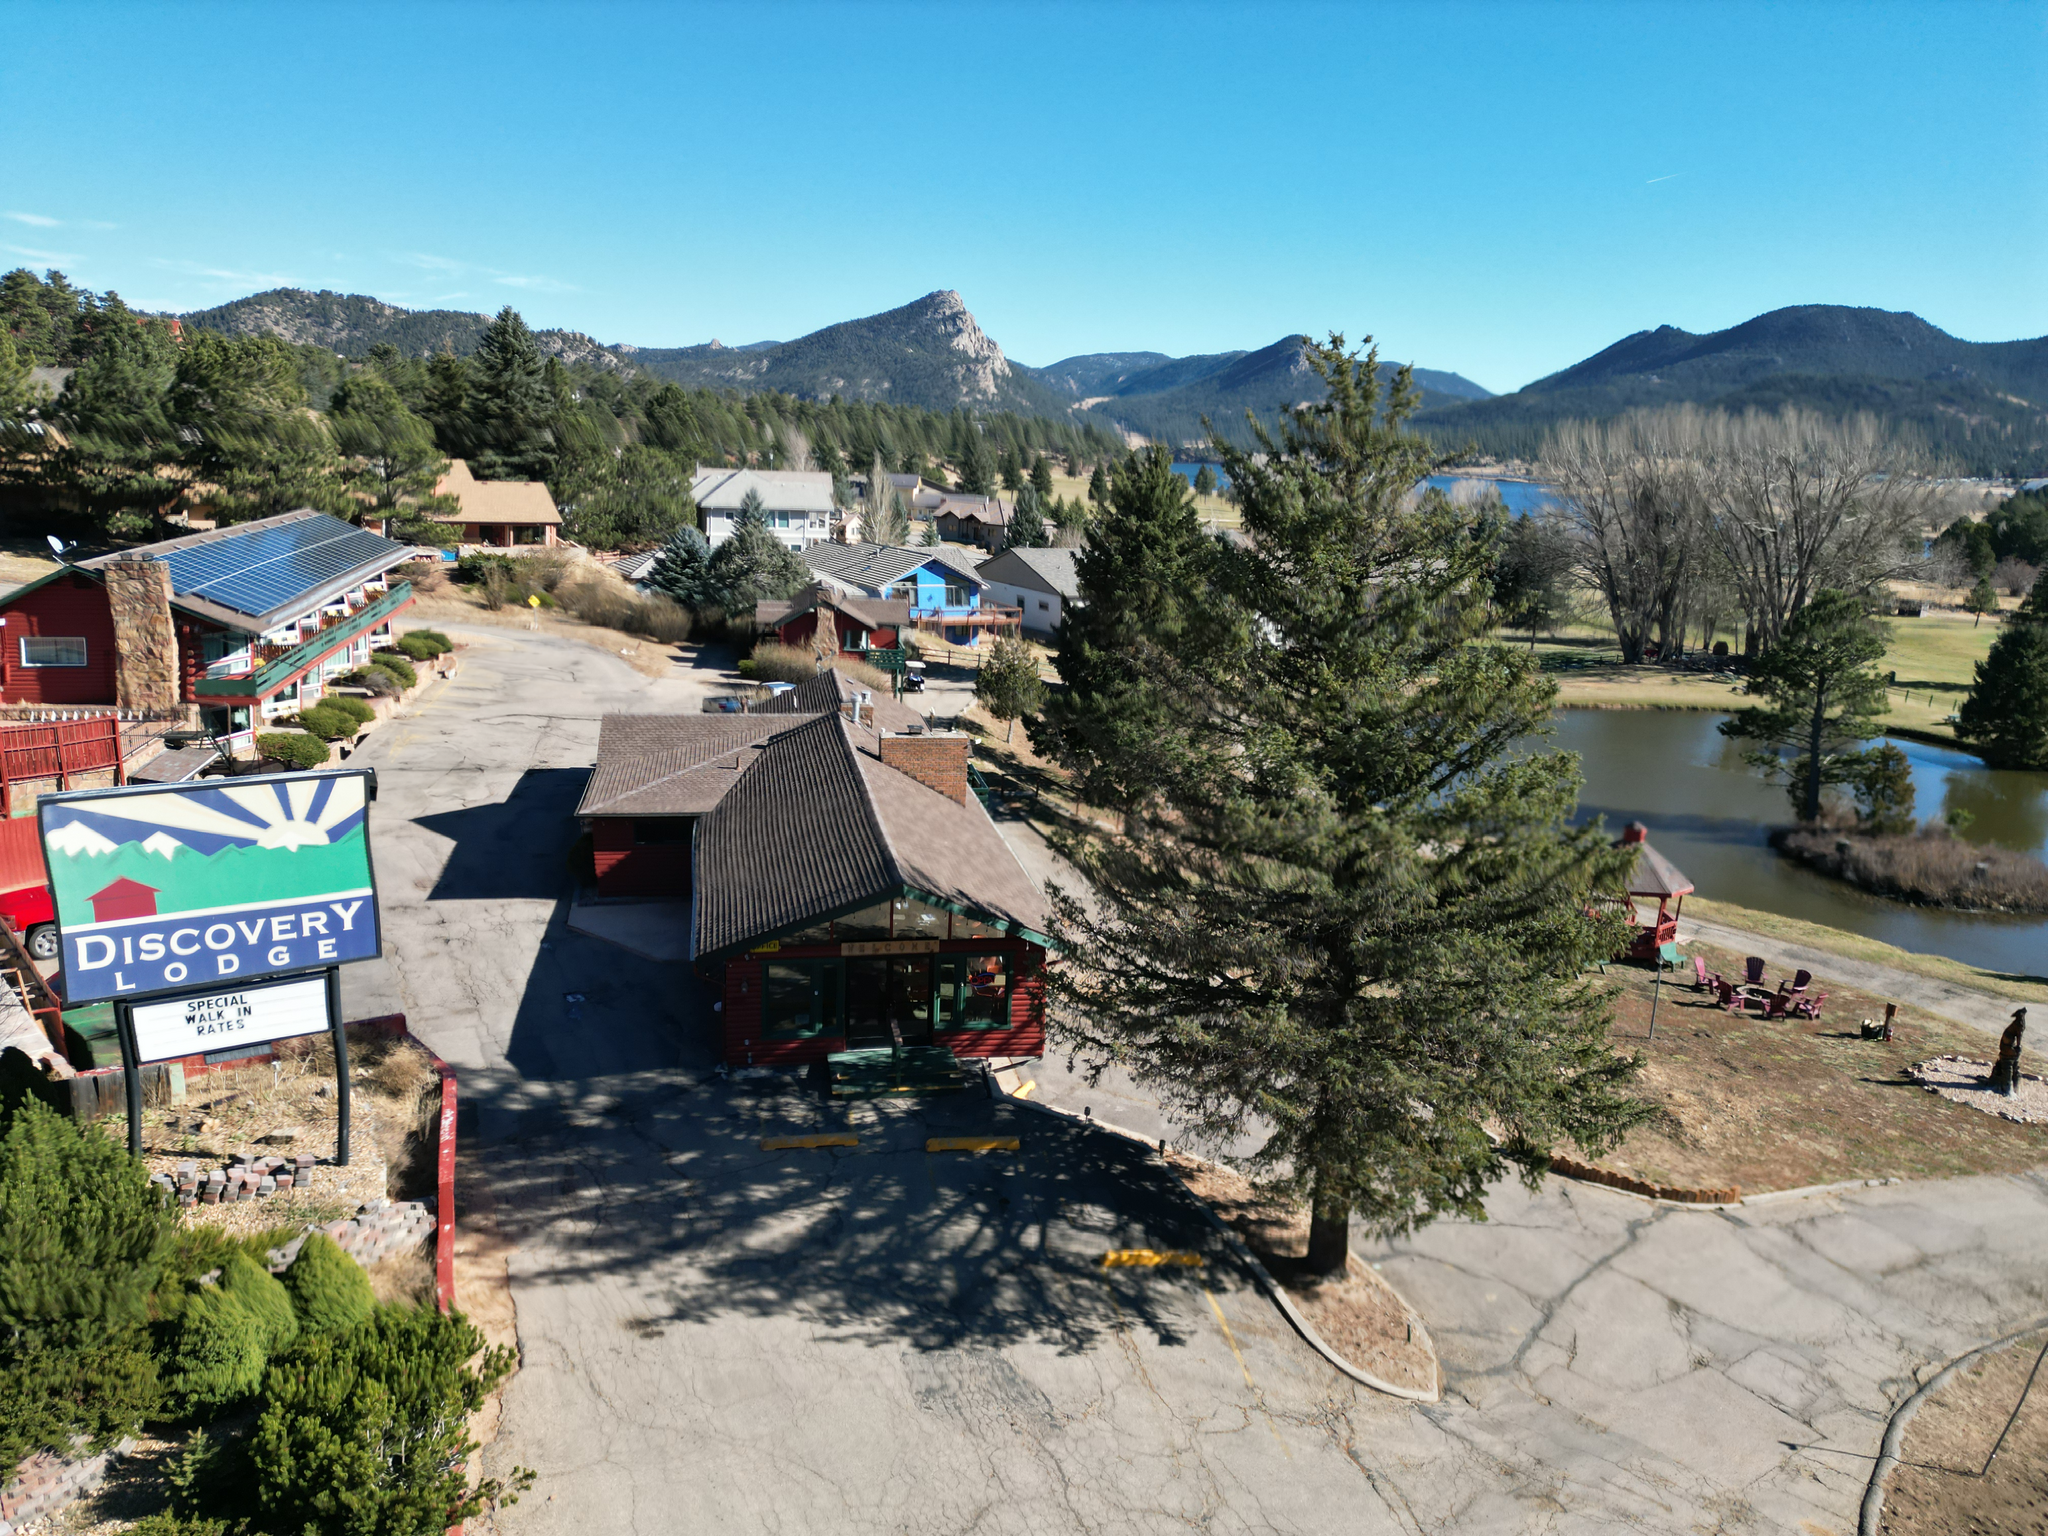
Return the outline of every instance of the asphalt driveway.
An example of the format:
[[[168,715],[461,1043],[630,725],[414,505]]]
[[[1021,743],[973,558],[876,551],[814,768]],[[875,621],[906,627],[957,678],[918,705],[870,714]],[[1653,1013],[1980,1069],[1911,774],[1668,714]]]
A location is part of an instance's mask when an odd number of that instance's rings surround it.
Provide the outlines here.
[[[383,788],[373,823],[389,954],[344,973],[351,1013],[398,1011],[464,1073],[466,1159],[489,1178],[507,1234],[523,1359],[488,1466],[536,1468],[538,1489],[499,1521],[505,1531],[1778,1531],[1846,1536],[1888,1410],[1941,1360],[2048,1312],[2048,1183],[2036,1176],[1866,1190],[1720,1214],[1663,1210],[1610,1191],[1559,1185],[1494,1193],[1491,1224],[1450,1223],[1369,1251],[1429,1320],[1447,1365],[1447,1400],[1418,1409],[1357,1388],[1300,1343],[1145,1149],[1108,1133],[968,1095],[830,1108],[778,1078],[723,1079],[712,1067],[709,999],[681,966],[655,964],[566,928],[570,817],[605,709],[694,710],[703,688],[690,677],[651,682],[598,650],[479,629],[458,676],[364,748]],[[1192,1250],[1200,1268],[1103,1269],[1101,1253],[1119,1247]],[[1017,1134],[1015,1153],[927,1153],[927,1137]],[[763,1151],[763,1137],[854,1133],[855,1147]]]

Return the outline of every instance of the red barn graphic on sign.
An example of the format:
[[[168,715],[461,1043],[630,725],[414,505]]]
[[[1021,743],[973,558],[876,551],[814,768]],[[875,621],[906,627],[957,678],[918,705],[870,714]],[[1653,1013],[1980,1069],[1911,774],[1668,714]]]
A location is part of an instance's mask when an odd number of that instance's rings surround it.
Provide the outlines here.
[[[94,909],[96,922],[101,922],[156,915],[157,888],[150,887],[123,876],[88,898]]]

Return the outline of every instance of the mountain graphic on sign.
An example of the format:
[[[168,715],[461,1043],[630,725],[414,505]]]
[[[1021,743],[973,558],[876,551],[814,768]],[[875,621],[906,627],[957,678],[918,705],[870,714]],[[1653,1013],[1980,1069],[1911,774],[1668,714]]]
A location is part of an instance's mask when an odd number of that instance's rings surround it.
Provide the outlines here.
[[[73,821],[52,830],[47,836],[46,845],[50,850],[71,854],[89,854],[96,855],[114,853],[118,844],[81,822]]]
[[[143,840],[140,846],[146,852],[160,855],[167,859],[171,858],[179,851],[185,848],[184,844],[162,831],[158,831]]]
[[[364,826],[359,822],[332,843],[286,848],[228,844],[207,855],[185,847],[173,857],[145,849],[145,839],[122,844],[107,853],[76,854],[51,861],[60,923],[69,928],[98,922],[90,899],[113,881],[126,879],[157,891],[156,912],[162,915],[204,911],[339,892],[368,890],[371,881]]]

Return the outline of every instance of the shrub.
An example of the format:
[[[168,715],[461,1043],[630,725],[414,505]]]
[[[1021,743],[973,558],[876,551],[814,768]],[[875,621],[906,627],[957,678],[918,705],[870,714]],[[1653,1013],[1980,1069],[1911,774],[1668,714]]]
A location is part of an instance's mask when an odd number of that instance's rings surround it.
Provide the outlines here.
[[[168,1254],[175,1217],[138,1162],[98,1128],[80,1127],[29,1096],[6,1103],[0,1145],[0,1465],[9,1468],[39,1446],[64,1446],[75,1433],[101,1439],[120,1434],[153,1408],[159,1383],[145,1325],[148,1301]]]
[[[418,675],[410,658],[401,652],[389,649],[381,649],[373,653],[371,665],[383,668],[399,679],[404,688],[410,689],[418,684]]]
[[[240,1403],[257,1389],[266,1363],[296,1340],[298,1323],[286,1288],[243,1250],[229,1251],[216,1284],[203,1287],[185,1299],[168,1356],[167,1386],[189,1413],[211,1415]]]
[[[496,570],[509,579],[512,569],[512,556],[477,552],[462,556],[455,566],[454,576],[458,583],[471,585],[484,583],[489,572]]]
[[[350,695],[336,694],[328,697],[322,701],[321,708],[331,708],[348,715],[356,721],[359,726],[372,723],[377,716],[373,706],[365,700]]]
[[[433,629],[422,629],[409,632],[415,637],[427,640],[438,646],[440,654],[446,654],[454,649],[453,641],[444,633]]]
[[[325,765],[330,760],[331,750],[325,741],[313,735],[280,732],[259,734],[254,741],[261,756],[284,763],[289,769],[311,769]]]
[[[353,737],[360,728],[360,723],[354,715],[336,707],[332,701],[324,699],[312,707],[301,711],[295,722],[305,731],[326,742]]]
[[[450,648],[445,644],[421,632],[411,632],[397,638],[395,648],[414,662],[424,662],[434,659]]]
[[[332,1536],[430,1536],[479,1513],[491,1501],[509,1505],[533,1481],[531,1472],[516,1471],[508,1484],[488,1479],[475,1489],[467,1488],[463,1463],[476,1447],[467,1434],[467,1418],[511,1367],[510,1350],[486,1349],[474,1370],[465,1364],[483,1348],[483,1337],[463,1316],[422,1308],[379,1307],[363,1327],[308,1338],[266,1373],[264,1407],[249,1445],[250,1481],[262,1529]]]
[[[257,1318],[235,1298],[211,1286],[185,1302],[165,1364],[168,1368],[165,1385],[189,1415],[210,1416],[240,1403],[258,1389],[267,1360],[263,1328]]]
[[[566,583],[556,592],[563,606],[586,623],[647,636],[660,642],[675,643],[685,640],[702,621],[693,617],[690,611],[662,594],[636,594],[621,582],[591,576]]]
[[[741,676],[751,679],[756,676],[756,661],[752,658],[743,658],[736,663],[736,669]]]
[[[228,1522],[197,1517],[188,1518],[161,1512],[146,1516],[127,1527],[129,1536],[228,1536]]]
[[[312,1233],[282,1278],[300,1326],[310,1333],[328,1333],[349,1329],[369,1319],[375,1305],[369,1280],[359,1265],[323,1233]]]
[[[362,688],[378,697],[396,697],[403,689],[395,674],[379,666],[366,666],[344,676],[341,680],[347,686]]]

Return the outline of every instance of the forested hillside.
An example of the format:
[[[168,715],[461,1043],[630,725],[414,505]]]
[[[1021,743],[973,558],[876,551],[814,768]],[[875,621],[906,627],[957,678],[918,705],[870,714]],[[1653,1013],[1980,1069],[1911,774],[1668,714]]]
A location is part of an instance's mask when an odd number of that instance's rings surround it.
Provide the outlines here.
[[[372,344],[360,361],[339,358],[328,344],[173,325],[169,318],[137,315],[117,299],[18,271],[0,281],[0,491],[14,524],[91,539],[152,537],[170,512],[189,509],[230,522],[310,505],[348,516],[376,506],[408,518],[406,537],[436,538],[436,527],[417,518],[449,456],[463,456],[481,478],[544,478],[562,507],[569,536],[598,548],[642,547],[695,517],[687,486],[698,462],[824,469],[842,478],[882,457],[893,469],[944,476],[943,463],[980,485],[1048,454],[1083,472],[1123,447],[1107,429],[1052,416],[932,411],[899,404],[685,388],[644,371],[561,361],[509,307],[486,325],[470,355],[409,356],[388,340]],[[26,357],[74,367],[63,394],[30,401],[25,392]]]
[[[1723,331],[1702,335],[1667,326],[1635,335],[1513,394],[1465,404],[1433,402],[1418,416],[1418,426],[1448,446],[1470,440],[1483,451],[1505,457],[1532,457],[1551,425],[1567,418],[1605,419],[1625,411],[1689,401],[1735,411],[1797,404],[1840,415],[1864,410],[1911,430],[1963,471],[1980,474],[2035,473],[2048,457],[2048,338],[1998,343],[1962,342],[1912,314],[1815,305],[1781,309]]]
[[[411,357],[427,357],[446,350],[466,356],[475,350],[490,322],[488,316],[452,310],[410,311],[367,296],[279,288],[180,316],[183,324],[235,335],[272,335],[294,343],[320,345],[350,358],[364,357],[374,345],[388,345]],[[604,368],[621,368],[624,360],[580,331],[534,331],[535,344],[547,355]]]

